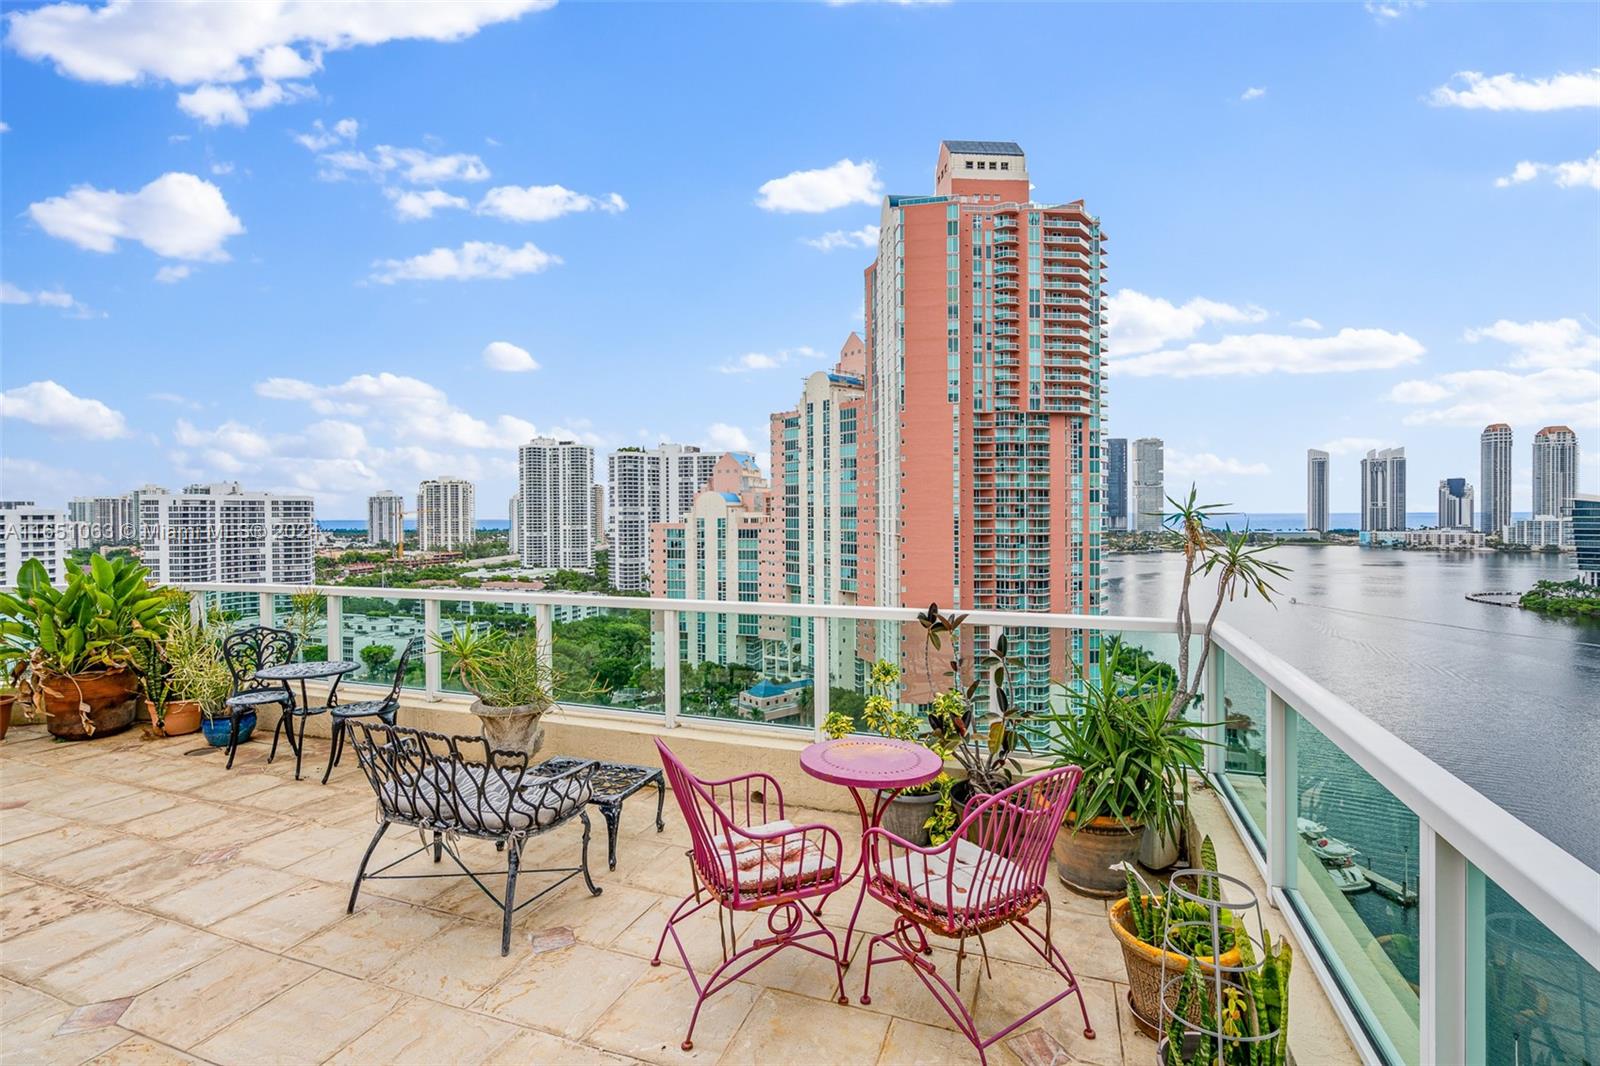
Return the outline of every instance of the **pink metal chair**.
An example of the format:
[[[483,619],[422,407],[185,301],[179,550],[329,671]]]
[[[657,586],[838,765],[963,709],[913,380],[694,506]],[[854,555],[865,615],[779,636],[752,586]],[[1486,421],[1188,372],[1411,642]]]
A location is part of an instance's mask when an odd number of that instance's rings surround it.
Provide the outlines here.
[[[974,796],[966,806],[960,824],[948,841],[935,847],[919,847],[879,827],[870,828],[865,837],[867,875],[864,890],[897,913],[891,931],[871,937],[861,1003],[869,1003],[872,966],[897,960],[906,962],[986,1062],[986,1049],[1069,995],[1078,996],[1086,1038],[1095,1038],[1081,989],[1065,959],[1051,941],[1050,897],[1046,888],[1052,845],[1082,773],[1077,766],[1070,766],[1038,774],[993,795]],[[1066,981],[1063,990],[985,1039],[958,993],[967,937],[977,937],[988,962],[984,933],[1008,925]],[[954,988],[938,973],[930,958],[929,933],[959,941]],[[1028,915],[1042,903],[1046,907],[1042,931],[1031,922]]]
[[[670,787],[689,828],[692,844],[689,851],[694,887],[669,917],[650,965],[657,966],[668,934],[673,938],[698,998],[681,1048],[692,1051],[692,1035],[704,1001],[783,949],[791,946],[829,960],[835,966],[838,1001],[845,1005],[842,958],[837,938],[818,917],[822,902],[843,885],[842,841],[837,831],[823,824],[794,825],[785,818],[782,792],[778,782],[767,774],[754,773],[719,781],[700,781],[657,739],[656,743]],[[702,983],[674,926],[713,903],[717,908],[723,960]],[[733,925],[736,912],[767,910],[768,933],[740,950]],[[829,943],[827,951],[810,941],[820,937]]]

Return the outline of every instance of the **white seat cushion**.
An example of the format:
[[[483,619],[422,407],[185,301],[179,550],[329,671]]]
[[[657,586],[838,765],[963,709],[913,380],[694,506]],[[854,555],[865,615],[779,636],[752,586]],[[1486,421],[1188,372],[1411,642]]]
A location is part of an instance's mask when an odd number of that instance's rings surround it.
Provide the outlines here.
[[[514,796],[500,772],[490,772],[483,764],[456,763],[446,773],[440,765],[426,768],[418,781],[401,786],[388,781],[379,794],[384,807],[399,816],[489,832],[543,828],[573,813],[590,799],[591,791],[587,779],[563,778],[554,781],[533,774],[525,775]],[[508,771],[505,778],[516,781],[516,771]]]
[[[774,840],[750,840],[734,837],[730,853],[728,837],[720,837],[716,843],[724,877],[738,882],[741,890],[750,891],[800,887],[831,879],[837,871],[837,859],[825,855],[812,836],[796,836]],[[786,819],[750,827],[747,831],[754,834],[791,833],[796,827]]]
[[[953,862],[949,849],[930,855],[898,849],[879,863],[879,875],[926,906],[942,912],[953,907],[956,911],[983,908],[1025,887],[1021,872],[1010,860],[973,844],[965,839],[956,841]]]

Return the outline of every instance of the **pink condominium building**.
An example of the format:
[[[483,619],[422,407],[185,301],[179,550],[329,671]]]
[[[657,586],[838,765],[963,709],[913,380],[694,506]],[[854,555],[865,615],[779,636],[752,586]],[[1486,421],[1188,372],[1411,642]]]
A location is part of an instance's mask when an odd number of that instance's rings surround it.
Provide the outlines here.
[[[1014,142],[944,141],[939,151],[934,195],[885,197],[876,262],[866,272],[865,418],[860,442],[861,601],[904,606],[1099,614],[1103,233],[1083,202],[1033,202],[1024,152]],[[1049,699],[1050,680],[1069,677],[1066,655],[1084,663],[1097,655],[1090,635],[1030,627],[1009,633],[1013,653],[1022,660],[1024,680],[1014,695],[1036,707]],[[861,628],[860,657],[898,658],[907,669],[920,661],[920,629],[887,624]],[[914,680],[908,696],[922,698]]]

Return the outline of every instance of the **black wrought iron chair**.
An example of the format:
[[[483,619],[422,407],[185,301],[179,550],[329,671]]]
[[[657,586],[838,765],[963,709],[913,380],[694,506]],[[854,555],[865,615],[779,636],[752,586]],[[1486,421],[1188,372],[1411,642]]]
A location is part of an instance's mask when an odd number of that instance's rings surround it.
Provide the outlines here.
[[[224,709],[230,720],[230,732],[227,750],[227,769],[233,765],[238,742],[240,718],[265,706],[277,705],[281,708],[280,725],[296,705],[289,683],[259,680],[255,675],[257,670],[293,662],[298,640],[290,631],[257,625],[238,630],[225,637],[222,644],[223,658],[233,679],[233,693],[225,702]],[[277,731],[275,726],[273,748],[275,752]]]
[[[396,666],[393,683],[389,694],[381,698],[340,705],[330,705],[331,729],[329,756],[322,783],[327,784],[333,768],[341,761],[347,729],[347,722],[361,718],[375,718],[393,727],[399,705],[399,694],[410,659],[423,651],[423,639],[419,636],[410,639],[403,650]]]
[[[503,910],[502,955],[508,955],[513,914],[581,873],[592,896],[602,893],[590,876],[587,853],[592,828],[585,807],[592,794],[591,779],[597,764],[590,760],[551,774],[529,766],[525,754],[491,750],[483,737],[453,737],[389,724],[352,720],[344,726],[377,799],[378,827],[359,865],[346,911],[353,912],[363,880],[466,876]],[[522,850],[528,838],[552,832],[575,817],[582,822],[581,862],[577,867],[521,869]],[[498,897],[481,878],[500,875],[498,870],[473,871],[462,858],[456,843],[460,836],[494,841],[506,856],[504,895]],[[395,824],[418,829],[419,847],[369,873],[367,867],[383,835]],[[400,864],[431,849],[436,864],[448,853],[462,873],[388,873]],[[514,902],[518,873],[561,875],[522,904]]]

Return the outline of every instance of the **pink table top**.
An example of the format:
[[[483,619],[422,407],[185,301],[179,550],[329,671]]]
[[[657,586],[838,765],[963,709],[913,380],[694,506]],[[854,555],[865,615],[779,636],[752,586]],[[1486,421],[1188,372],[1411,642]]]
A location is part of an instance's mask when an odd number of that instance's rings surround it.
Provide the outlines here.
[[[846,786],[885,789],[902,789],[924,784],[936,778],[943,768],[943,760],[933,751],[912,742],[886,738],[853,736],[815,743],[802,750],[799,761],[808,774],[821,780]]]

